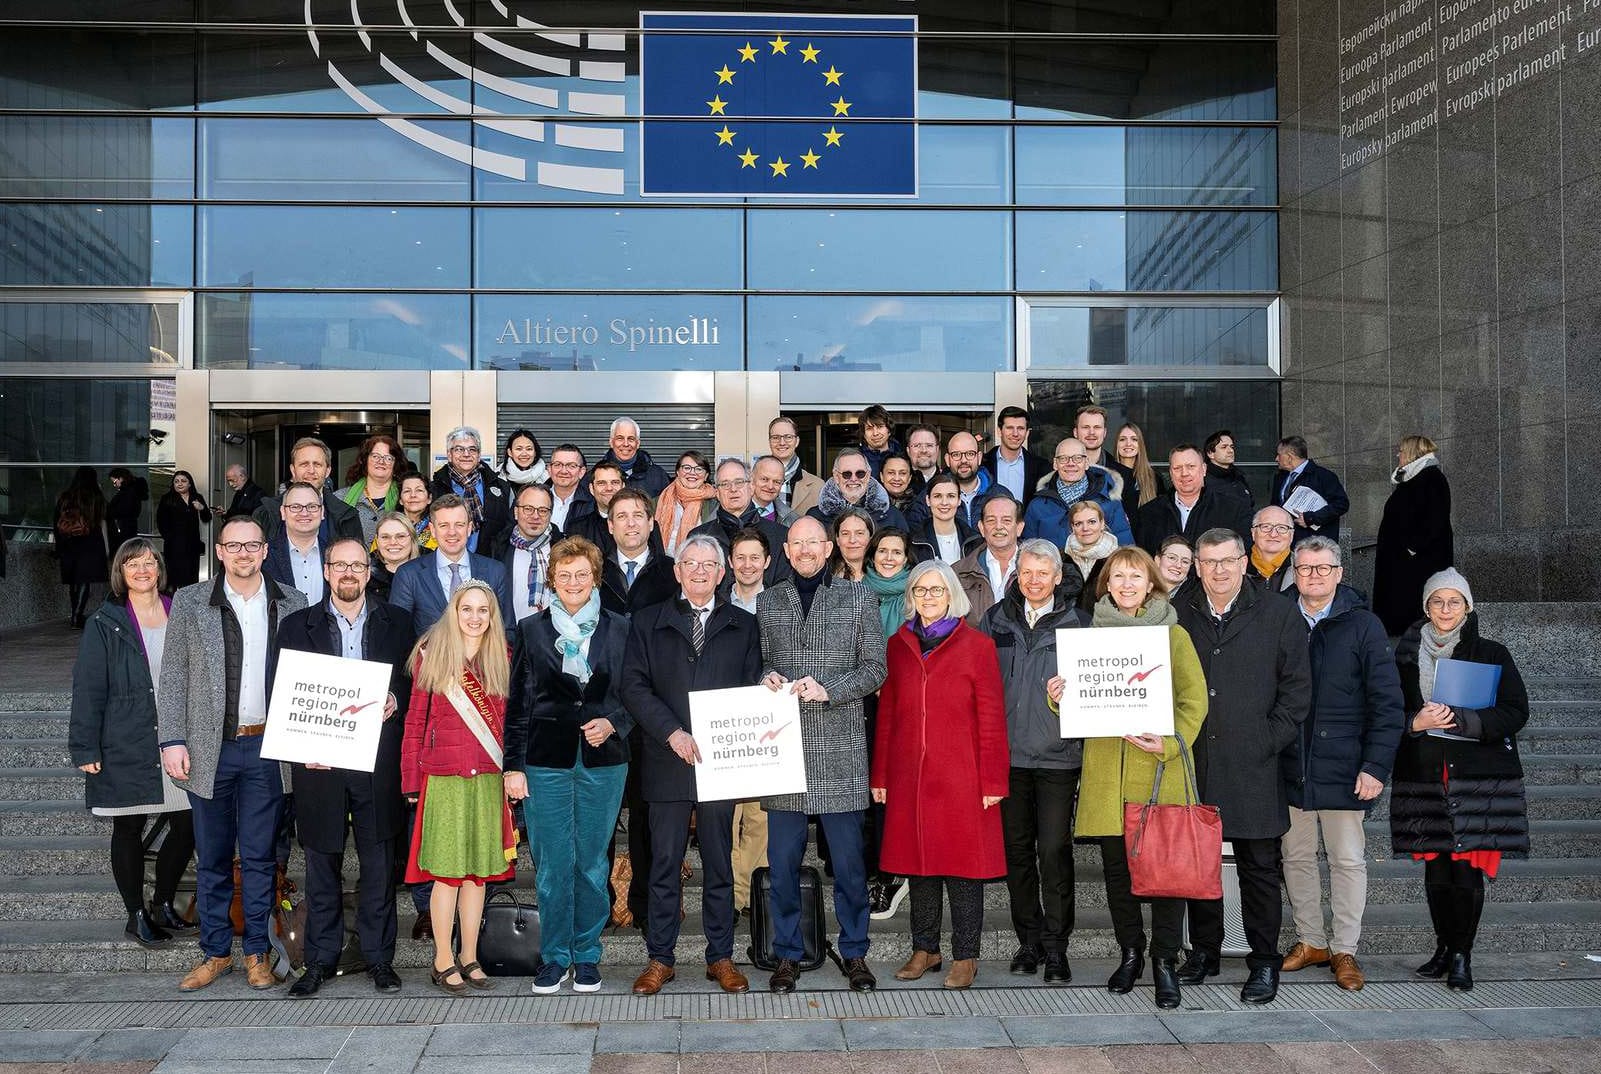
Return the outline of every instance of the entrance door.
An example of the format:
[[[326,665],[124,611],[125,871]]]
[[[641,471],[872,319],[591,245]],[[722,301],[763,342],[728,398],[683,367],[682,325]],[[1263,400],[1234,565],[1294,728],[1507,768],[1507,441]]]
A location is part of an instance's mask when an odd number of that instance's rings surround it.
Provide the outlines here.
[[[800,439],[799,454],[805,469],[826,477],[831,471],[833,459],[839,450],[861,443],[857,412],[785,412],[795,421]],[[891,410],[892,435],[904,448],[909,428],[919,424],[929,425],[937,431],[942,446],[955,432],[966,431],[978,438],[981,449],[987,450],[991,431],[989,412],[968,413],[949,411],[925,411]]]
[[[384,432],[396,437],[411,468],[428,471],[429,413],[425,410],[356,411],[260,411],[219,409],[213,413],[214,433],[218,448],[214,453],[213,493],[225,505],[233,494],[223,478],[229,465],[242,464],[259,485],[270,492],[288,479],[290,449],[302,437],[315,437],[327,443],[335,455],[331,478],[337,488],[345,485],[348,470],[358,457],[361,442],[370,435]]]

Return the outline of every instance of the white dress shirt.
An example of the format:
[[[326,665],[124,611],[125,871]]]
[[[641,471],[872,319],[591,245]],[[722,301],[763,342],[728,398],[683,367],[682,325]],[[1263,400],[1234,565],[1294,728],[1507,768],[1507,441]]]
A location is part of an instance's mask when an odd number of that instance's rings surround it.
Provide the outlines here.
[[[321,603],[324,592],[324,579],[320,544],[314,540],[308,551],[301,551],[292,540],[286,540],[294,581],[294,588],[305,594],[309,605]]]
[[[443,550],[436,550],[436,573],[442,590],[448,599],[451,594],[451,573],[450,569],[451,561]],[[456,562],[460,564],[458,586],[472,578],[471,567],[471,554],[464,548],[460,557]]]
[[[253,597],[246,598],[235,591],[229,581],[224,579],[224,593],[240,626],[242,642],[240,683],[236,724],[241,727],[261,724],[267,719],[266,673],[269,625],[269,612],[265,577]]]

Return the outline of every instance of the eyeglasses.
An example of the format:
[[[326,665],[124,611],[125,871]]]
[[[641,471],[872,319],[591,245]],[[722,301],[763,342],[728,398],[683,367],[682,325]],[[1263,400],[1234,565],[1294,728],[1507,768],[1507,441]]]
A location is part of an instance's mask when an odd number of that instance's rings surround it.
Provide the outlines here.
[[[835,476],[840,479],[849,480],[861,480],[866,478],[870,475],[870,471],[864,469],[860,470],[838,471]]]
[[[390,454],[383,454],[374,452],[368,456],[368,461],[379,463],[389,463],[391,464],[395,462],[395,456]]]
[[[1245,558],[1243,554],[1215,559],[1195,559],[1195,565],[1201,569],[1214,572],[1228,569]]]
[[[830,542],[823,539],[799,539],[786,542],[788,547],[798,550],[808,550],[819,549]]]
[[[1297,564],[1293,569],[1297,575],[1304,578],[1315,576],[1324,579],[1340,569],[1340,565],[1324,564]]]
[[[448,453],[453,454],[479,454],[481,449],[477,446],[473,445],[454,445],[448,448]]]
[[[684,464],[677,467],[677,473],[684,475],[694,475],[705,476],[708,472],[705,468],[691,464]]]
[[[1465,599],[1457,598],[1446,599],[1438,598],[1430,598],[1425,606],[1432,611],[1457,611],[1466,607]]]
[[[795,434],[783,434],[771,433],[769,437],[770,442],[781,443],[790,443],[798,441],[799,437]]]
[[[588,570],[569,572],[564,571],[554,574],[554,581],[559,585],[574,584],[584,582],[592,582],[594,577],[592,572]]]
[[[1287,535],[1293,532],[1293,527],[1285,524],[1258,524],[1252,526],[1252,532],[1258,532],[1265,533],[1277,536]]]
[[[309,515],[318,513],[323,509],[323,505],[319,503],[314,503],[310,504],[284,504],[283,507],[286,512],[293,515]]]
[[[360,575],[368,573],[369,564],[356,562],[335,561],[325,564],[332,573]]]
[[[1083,463],[1088,461],[1088,457],[1086,454],[1068,455],[1057,454],[1053,456],[1053,461],[1058,462],[1064,462]]]
[[[948,451],[947,456],[953,459],[975,459],[979,458],[980,454],[977,450],[966,450],[962,451]]]
[[[517,505],[516,511],[523,514],[528,514],[536,516],[547,515],[552,514],[552,508],[529,505]]]
[[[716,560],[708,560],[702,561],[681,559],[676,562],[683,568],[686,573],[695,574],[714,571],[720,566]]]
[[[727,479],[717,482],[716,486],[719,490],[730,491],[749,486],[751,483],[747,477],[740,479]]]
[[[912,597],[920,599],[929,598],[937,598],[946,595],[948,591],[946,587],[942,586],[914,586],[911,590]]]
[[[266,542],[260,541],[233,541],[220,543],[220,547],[230,554],[236,555],[243,553],[254,554],[259,552],[266,547]]]
[[[1191,557],[1184,555],[1172,553],[1167,553],[1159,557],[1160,561],[1188,566],[1192,562]]]
[[[583,464],[579,462],[565,461],[556,461],[549,464],[550,469],[571,470],[579,470],[583,469]]]

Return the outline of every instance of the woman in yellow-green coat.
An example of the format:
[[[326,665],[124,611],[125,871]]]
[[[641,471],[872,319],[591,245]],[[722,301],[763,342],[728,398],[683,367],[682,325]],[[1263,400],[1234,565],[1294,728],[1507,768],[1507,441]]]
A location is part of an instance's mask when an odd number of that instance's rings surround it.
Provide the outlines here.
[[[1124,841],[1124,803],[1149,801],[1158,762],[1167,762],[1158,796],[1159,803],[1176,804],[1186,802],[1185,775],[1177,736],[1144,735],[1085,739],[1074,836],[1100,839],[1109,908],[1121,953],[1121,963],[1108,981],[1109,991],[1128,994],[1143,972],[1145,939],[1139,898],[1133,896]],[[1148,552],[1133,546],[1119,549],[1103,562],[1097,585],[1098,597],[1092,612],[1093,627],[1167,626],[1174,687],[1174,726],[1186,745],[1193,745],[1207,712],[1207,686],[1194,646],[1165,597],[1167,587]],[[1168,1009],[1179,1007],[1180,993],[1176,969],[1185,903],[1182,899],[1155,898],[1151,901],[1151,955],[1157,1007]],[[1065,683],[1054,677],[1047,686],[1053,701],[1059,701]]]

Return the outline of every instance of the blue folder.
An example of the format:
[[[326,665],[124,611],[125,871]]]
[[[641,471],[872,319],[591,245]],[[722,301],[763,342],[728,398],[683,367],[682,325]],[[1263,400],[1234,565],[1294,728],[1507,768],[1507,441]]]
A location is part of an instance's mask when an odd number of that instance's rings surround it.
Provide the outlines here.
[[[1502,669],[1499,664],[1490,664],[1445,658],[1436,662],[1435,679],[1431,700],[1455,708],[1483,709],[1495,706]]]

